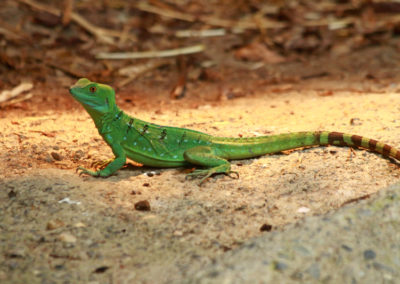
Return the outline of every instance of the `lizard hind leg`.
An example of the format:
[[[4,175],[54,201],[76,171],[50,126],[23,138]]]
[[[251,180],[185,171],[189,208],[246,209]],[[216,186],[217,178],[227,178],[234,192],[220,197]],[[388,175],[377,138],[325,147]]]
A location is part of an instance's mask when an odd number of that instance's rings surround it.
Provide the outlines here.
[[[188,162],[192,164],[202,166],[206,169],[197,169],[191,173],[187,174],[187,178],[193,177],[194,178],[201,177],[200,184],[201,184],[209,177],[214,174],[222,173],[227,175],[233,178],[232,173],[239,177],[239,173],[229,170],[231,169],[231,165],[226,159],[219,157],[211,147],[203,146],[199,146],[188,149],[184,153],[184,159]]]

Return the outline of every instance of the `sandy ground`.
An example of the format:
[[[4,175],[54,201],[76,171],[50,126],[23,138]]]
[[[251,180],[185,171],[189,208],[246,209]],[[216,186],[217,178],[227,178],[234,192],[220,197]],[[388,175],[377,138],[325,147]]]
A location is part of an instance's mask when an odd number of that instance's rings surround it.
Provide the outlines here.
[[[102,283],[159,283],[180,282],[212,263],[229,251],[234,251],[253,238],[284,230],[286,225],[295,223],[309,216],[322,215],[361,199],[372,198],[382,188],[400,181],[400,171],[398,165],[375,154],[362,150],[351,151],[347,148],[329,147],[312,148],[232,162],[232,169],[239,172],[240,178],[235,180],[223,175],[210,178],[200,187],[196,181],[185,180],[186,169],[155,169],[135,166],[131,163],[112,177],[105,179],[78,176],[74,169],[79,165],[90,167],[92,163],[113,157],[111,151],[102,140],[89,117],[78,104],[74,102],[72,111],[59,113],[50,110],[23,117],[15,111],[0,119],[1,154],[0,173],[0,231],[0,282],[5,283],[75,283],[79,282]],[[197,108],[181,108],[179,104],[164,108],[161,113],[134,107],[123,109],[128,113],[143,119],[161,124],[190,128],[222,136],[256,136],[308,130],[332,130],[367,136],[400,147],[398,94],[394,91],[375,92],[336,91],[332,93],[291,89],[279,93],[266,90],[249,97],[201,105]],[[141,211],[134,205],[141,201],[149,201],[150,211]]]

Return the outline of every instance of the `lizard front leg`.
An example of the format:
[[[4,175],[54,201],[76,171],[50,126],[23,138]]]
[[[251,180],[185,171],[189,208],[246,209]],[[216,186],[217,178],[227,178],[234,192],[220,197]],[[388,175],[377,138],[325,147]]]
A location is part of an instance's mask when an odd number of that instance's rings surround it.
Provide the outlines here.
[[[225,159],[218,156],[215,151],[212,147],[202,146],[198,146],[189,149],[184,152],[184,159],[191,164],[203,166],[207,169],[197,169],[191,173],[188,174],[187,177],[201,177],[200,184],[204,182],[207,178],[214,174],[221,173],[229,175],[232,173],[236,174],[238,178],[239,177],[238,173],[230,170],[231,166],[229,162]]]
[[[97,171],[92,171],[84,168],[80,166],[77,170],[81,170],[80,175],[83,174],[87,174],[96,177],[107,177],[111,175],[121,168],[125,164],[126,160],[126,156],[125,152],[123,148],[120,144],[112,144],[114,145],[110,145],[115,156],[114,160],[110,163],[103,169],[101,169]]]

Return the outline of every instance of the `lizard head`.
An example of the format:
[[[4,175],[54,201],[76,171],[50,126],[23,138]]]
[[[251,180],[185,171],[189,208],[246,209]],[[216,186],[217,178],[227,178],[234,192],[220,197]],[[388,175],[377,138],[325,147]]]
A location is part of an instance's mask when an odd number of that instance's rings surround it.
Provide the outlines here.
[[[70,92],[73,97],[85,108],[92,117],[96,116],[100,116],[108,112],[115,110],[116,106],[115,97],[115,92],[110,86],[93,82],[85,78],[80,78],[74,85],[70,87]]]

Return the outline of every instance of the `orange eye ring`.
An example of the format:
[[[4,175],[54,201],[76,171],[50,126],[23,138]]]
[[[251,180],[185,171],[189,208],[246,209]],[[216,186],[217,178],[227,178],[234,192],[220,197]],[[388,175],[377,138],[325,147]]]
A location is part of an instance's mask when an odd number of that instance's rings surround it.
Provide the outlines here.
[[[89,90],[91,93],[95,93],[96,92],[96,88],[97,87],[93,86],[89,88]]]

